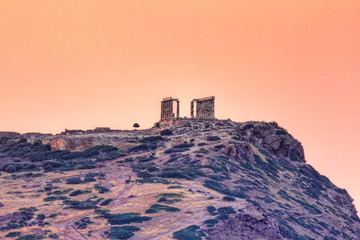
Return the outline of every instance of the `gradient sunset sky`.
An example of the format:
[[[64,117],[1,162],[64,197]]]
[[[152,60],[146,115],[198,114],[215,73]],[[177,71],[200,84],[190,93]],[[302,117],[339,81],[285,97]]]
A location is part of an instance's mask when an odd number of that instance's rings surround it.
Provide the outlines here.
[[[360,211],[360,0],[239,0],[233,1],[173,0],[119,1],[87,0],[0,0],[0,130],[5,131],[57,133],[66,129],[88,129],[105,126],[114,129],[131,129],[133,122],[139,122],[142,128],[151,127],[160,117],[160,100],[169,96],[180,98],[181,116],[190,116],[190,99],[215,95],[215,113],[218,118],[239,121],[257,120],[275,121],[303,143],[307,162],[342,188],[346,188]]]

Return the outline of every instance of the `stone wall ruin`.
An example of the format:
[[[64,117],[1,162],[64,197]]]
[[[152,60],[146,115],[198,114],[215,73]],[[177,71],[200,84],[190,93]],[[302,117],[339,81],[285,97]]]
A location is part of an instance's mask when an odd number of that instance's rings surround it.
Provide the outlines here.
[[[196,102],[196,118],[214,118],[214,103],[215,97],[213,96],[209,97],[207,97],[199,99],[194,99],[191,103],[191,118],[194,118],[194,105]]]
[[[176,102],[177,104],[176,115],[176,119],[180,118],[179,117],[179,100],[175,98],[167,97],[169,98],[164,98],[161,102],[161,121],[175,119],[175,115],[173,111],[173,102]]]

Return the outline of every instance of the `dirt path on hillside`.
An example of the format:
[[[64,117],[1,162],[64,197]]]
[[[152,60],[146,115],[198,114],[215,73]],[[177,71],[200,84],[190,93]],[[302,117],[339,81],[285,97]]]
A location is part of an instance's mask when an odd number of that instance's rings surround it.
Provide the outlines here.
[[[75,222],[85,217],[89,217],[95,214],[92,212],[79,216],[77,216],[55,224],[56,228],[59,231],[60,239],[71,240],[76,240],[99,239],[106,239],[105,231],[109,227],[104,227],[92,233],[91,237],[81,234],[76,228]],[[113,185],[113,181],[121,187],[129,177],[133,177],[136,175],[131,171],[124,171],[129,174],[118,174],[120,173],[124,173],[123,169],[113,166],[114,163],[109,163],[106,167],[106,172],[107,178],[99,182],[110,189]],[[133,182],[129,184],[126,184],[123,188],[117,195],[113,202],[109,204],[110,209],[118,207],[122,204],[126,203],[127,199],[123,197],[130,191],[130,189],[136,184]],[[87,173],[76,175],[77,176],[82,176]]]
[[[62,239],[69,240],[67,239],[74,240],[87,240],[88,238],[79,232],[77,230],[75,226],[75,222],[85,217],[88,217],[92,215],[94,213],[88,213],[71,219],[55,224],[56,228],[58,231],[61,238]]]
[[[127,202],[128,198],[125,198],[125,197],[135,184],[133,181],[132,183],[126,184],[123,188],[109,205],[110,209],[116,208]],[[120,171],[121,170],[117,168],[115,172],[113,167],[111,171],[110,169],[110,177],[107,182],[103,185],[110,184],[112,183],[110,182],[115,180],[116,184],[122,185],[124,184],[126,180],[130,177],[134,177],[135,173],[132,172],[125,176],[117,176]],[[107,238],[104,232],[110,228],[106,226],[92,233],[91,239],[107,239]]]

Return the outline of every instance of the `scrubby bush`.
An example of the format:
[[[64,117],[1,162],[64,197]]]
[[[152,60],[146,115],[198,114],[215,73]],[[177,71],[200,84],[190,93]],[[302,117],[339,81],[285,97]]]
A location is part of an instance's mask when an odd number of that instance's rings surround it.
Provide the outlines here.
[[[77,196],[83,193],[83,191],[81,190],[76,190],[72,192],[68,195],[71,196]]]
[[[159,198],[160,199],[156,202],[166,202],[168,200],[166,198],[163,197]]]
[[[99,199],[94,201],[90,199],[88,199],[84,201],[70,200],[65,200],[62,202],[70,208],[76,209],[79,210],[86,210],[99,208],[96,205],[98,202],[102,200],[103,199]]]
[[[161,136],[169,136],[173,134],[173,132],[169,129],[164,129],[166,130],[162,130],[160,133]]]
[[[148,168],[147,167],[147,171],[151,172],[155,172],[159,170],[157,167],[152,166]]]
[[[194,144],[190,143],[192,144],[185,143],[181,143],[183,144],[179,144],[172,147],[175,148],[190,148],[194,146]]]
[[[145,213],[150,214],[155,213],[159,212],[158,211],[152,208],[150,208],[146,210]]]
[[[222,181],[226,178],[220,175],[215,174],[213,175],[209,175],[207,176],[213,180],[222,182]]]
[[[160,193],[162,194],[158,194],[157,197],[170,198],[184,198],[184,196],[180,193]]]
[[[209,214],[212,215],[216,215],[215,211],[216,213],[216,208],[213,206],[209,206],[206,208]]]
[[[199,148],[201,149],[194,151],[194,153],[208,154],[209,152],[209,151],[203,148]]]
[[[219,150],[225,148],[225,145],[223,144],[218,144],[220,145],[216,145],[214,148],[214,149]]]
[[[300,237],[303,237],[299,235],[292,227],[288,225],[286,221],[281,221],[283,220],[279,221],[279,227],[280,233],[283,238],[290,239],[305,239]]]
[[[191,150],[188,148],[168,148],[170,149],[166,149],[164,152],[165,154],[169,154],[183,152]]]
[[[74,169],[84,170],[89,169],[95,169],[96,167],[97,166],[91,163],[82,163],[84,164],[79,164],[74,167]]]
[[[182,189],[186,187],[180,186],[169,186],[168,189]]]
[[[75,222],[76,228],[79,229],[86,229],[88,225],[89,224],[93,223],[90,219],[89,217],[85,217]]]
[[[130,152],[135,152],[148,151],[152,149],[156,149],[156,145],[143,144],[139,144],[141,145],[135,146],[133,147],[128,150]]]
[[[112,202],[114,200],[110,198],[108,199],[107,199],[100,203],[101,206],[105,206]]]
[[[42,235],[34,234],[29,234],[21,236],[20,236],[14,240],[40,240],[46,238]]]
[[[225,196],[221,199],[224,201],[235,201],[235,198],[231,196]]]
[[[221,207],[217,209],[217,210],[220,215],[231,214],[236,213],[236,212],[233,208],[229,206],[230,207]]]
[[[6,235],[5,236],[5,237],[12,238],[12,237],[16,237],[21,235],[21,232],[10,232]]]
[[[151,174],[146,171],[141,171],[143,172],[139,172],[137,175],[138,177],[143,178],[150,178],[154,176],[154,175]]]
[[[330,236],[326,236],[325,235],[324,240],[337,240],[337,238]]]
[[[66,184],[80,184],[84,182],[78,177],[73,177],[68,179],[67,178]]]
[[[160,136],[149,136],[151,137],[146,137],[140,140],[139,142],[144,143],[158,143],[156,142],[160,141],[164,139]]]
[[[16,169],[14,165],[8,165],[5,169],[6,172],[8,173],[12,173],[16,171]]]
[[[195,169],[189,168],[188,169],[184,169],[177,171],[172,170],[168,171],[167,172],[164,168],[163,171],[157,176],[164,178],[176,178],[183,179],[192,180],[198,177],[202,176],[206,176],[206,174],[200,170],[199,169]]]
[[[111,189],[109,189],[104,186],[97,184],[93,186],[95,187],[94,188],[99,192],[97,193],[103,194],[111,191],[109,190]]]
[[[209,219],[205,221],[204,224],[206,224],[207,227],[214,227],[215,224],[219,222],[219,220],[217,219]]]
[[[134,236],[135,235],[134,232],[136,232],[140,230],[140,228],[133,226],[124,226],[122,227],[111,227],[109,232],[108,233],[110,239],[128,239]]]
[[[94,177],[86,176],[85,175],[83,182],[96,182],[96,179]]]
[[[57,190],[52,193],[55,195],[63,195],[68,193],[72,191],[74,189],[72,188],[68,188],[66,189],[65,189],[61,191]]]
[[[141,223],[145,221],[148,221],[152,219],[151,217],[144,216],[144,217],[139,213],[130,213],[112,214],[106,214],[105,212],[104,216],[111,225],[118,225],[129,224],[133,222]]]
[[[289,157],[291,161],[300,162],[304,161],[294,152],[290,150]]]
[[[37,217],[37,219],[42,220],[44,220],[46,218],[45,214],[38,214]]]
[[[191,225],[193,226],[190,226],[181,230],[177,231],[173,233],[173,238],[179,240],[200,240],[204,237],[206,236],[203,232],[199,230],[199,226],[195,225]]]
[[[265,202],[270,203],[275,201],[271,198],[271,197],[267,195],[264,199]]]
[[[44,164],[44,168],[45,168],[50,165],[51,167],[55,168],[59,167],[64,166],[64,163],[54,160],[47,160],[49,161],[45,161]]]
[[[168,212],[177,212],[181,211],[180,209],[173,207],[165,205],[155,204],[154,204],[145,212],[148,213],[157,213],[157,212],[162,210]],[[149,209],[153,209],[149,211],[148,211]]]
[[[257,164],[255,166],[263,170],[269,176],[273,178],[277,178],[279,177],[278,172],[281,168],[277,165],[275,161],[269,158],[265,159],[268,161],[266,162],[264,162],[261,158],[261,157],[255,154],[254,153],[254,158]]]
[[[217,141],[221,140],[221,138],[217,136],[209,136],[205,139],[208,141]]]
[[[143,155],[141,156],[136,156],[138,157],[134,158],[140,162],[148,162],[154,159],[154,156],[152,155]]]
[[[65,200],[69,198],[65,196],[49,196],[51,197],[47,197],[43,199],[43,201],[48,202],[60,200]]]
[[[238,189],[232,190],[229,189],[224,185],[216,181],[210,180],[205,180],[205,182],[204,186],[220,193],[231,196],[239,198],[248,198],[248,197],[245,193]]]
[[[85,177],[94,177],[92,178],[100,176],[100,173],[95,172],[91,172],[87,174],[86,173]]]

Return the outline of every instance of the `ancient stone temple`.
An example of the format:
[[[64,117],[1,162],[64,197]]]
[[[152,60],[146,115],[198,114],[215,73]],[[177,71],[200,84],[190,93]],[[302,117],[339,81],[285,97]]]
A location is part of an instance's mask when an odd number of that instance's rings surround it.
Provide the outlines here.
[[[214,112],[214,103],[215,97],[213,96],[209,97],[207,97],[199,99],[193,99],[193,101],[191,103],[191,118],[194,118],[194,105],[196,102],[196,118],[213,118],[215,117]]]
[[[179,113],[180,109],[179,108],[179,99],[170,97],[164,98],[161,102],[161,116],[160,120],[153,126],[162,128],[171,126],[176,125],[187,122],[190,120],[195,118],[199,120],[210,120],[215,119],[214,110],[214,104],[215,96],[203,98],[198,99],[194,99],[191,103],[191,119],[185,118],[180,118]],[[176,117],[174,111],[174,102],[176,102]],[[193,115],[196,113],[196,116]]]
[[[161,120],[178,119],[179,119],[179,100],[175,98],[167,97],[169,98],[164,98],[161,103]],[[177,103],[176,116],[176,118],[173,112],[173,103],[175,102]]]
[[[178,124],[180,120],[180,115],[179,117],[180,111],[179,101],[177,98],[167,97],[169,98],[164,98],[161,102],[161,117],[159,122],[155,123],[155,126],[158,127],[165,127]],[[176,115],[175,117],[174,108],[174,102],[176,102]]]

